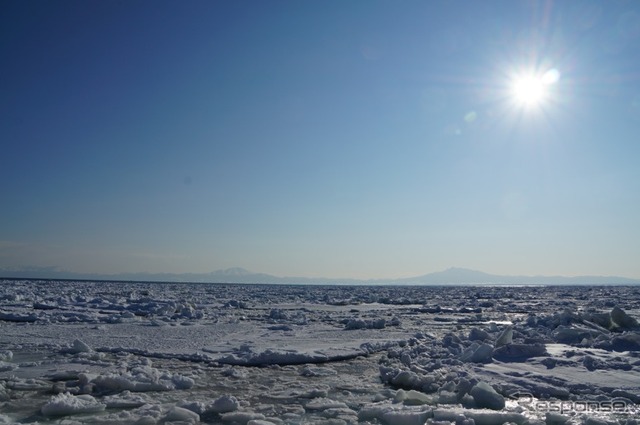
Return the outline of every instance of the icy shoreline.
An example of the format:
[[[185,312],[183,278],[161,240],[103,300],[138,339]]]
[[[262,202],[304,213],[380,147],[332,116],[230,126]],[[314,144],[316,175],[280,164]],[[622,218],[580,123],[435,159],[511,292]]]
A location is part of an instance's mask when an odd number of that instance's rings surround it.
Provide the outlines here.
[[[0,423],[214,423],[259,425],[287,423],[476,424],[634,424],[640,398],[640,287],[366,287],[175,284],[23,281],[0,281]]]

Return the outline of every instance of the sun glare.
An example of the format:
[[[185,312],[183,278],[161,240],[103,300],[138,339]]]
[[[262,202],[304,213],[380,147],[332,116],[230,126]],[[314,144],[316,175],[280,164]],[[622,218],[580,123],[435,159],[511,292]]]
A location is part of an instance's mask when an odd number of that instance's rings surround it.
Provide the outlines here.
[[[518,103],[532,106],[541,103],[547,95],[546,87],[541,78],[535,77],[523,77],[515,80],[513,83],[513,94]]]
[[[511,92],[512,97],[516,104],[525,107],[537,107],[541,106],[549,100],[551,86],[557,82],[559,78],[559,71],[552,69],[541,75],[530,74],[518,76],[512,79]]]

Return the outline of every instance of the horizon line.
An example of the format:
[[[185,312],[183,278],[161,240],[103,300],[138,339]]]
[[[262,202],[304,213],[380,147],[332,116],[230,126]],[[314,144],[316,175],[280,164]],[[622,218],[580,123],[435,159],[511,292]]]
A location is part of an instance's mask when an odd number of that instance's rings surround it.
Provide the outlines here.
[[[640,283],[640,278],[615,275],[553,275],[537,274],[533,275],[519,274],[508,275],[490,273],[479,270],[453,266],[446,269],[408,277],[380,278],[331,277],[301,276],[281,276],[260,272],[254,272],[241,267],[233,267],[205,272],[141,272],[91,273],[62,270],[52,267],[0,268],[0,279],[68,280],[89,281],[106,281],[110,280],[128,282],[172,282],[171,278],[190,277],[195,279],[204,278],[218,274],[228,278],[229,283],[246,278],[261,276],[268,279],[285,281],[296,280],[333,283],[337,281],[358,284],[366,283],[381,284],[385,282],[394,283],[408,283],[413,280],[437,277],[448,272],[473,273],[486,276],[487,279],[555,279],[570,280],[591,279],[604,280],[608,279],[621,280]],[[472,278],[468,283],[479,283],[484,279],[477,280]],[[249,283],[260,283],[259,280],[253,280]],[[178,280],[182,282],[190,282],[190,280]],[[455,281],[465,280],[458,277]],[[204,282],[199,280],[192,283]],[[207,282],[218,283],[212,280]]]

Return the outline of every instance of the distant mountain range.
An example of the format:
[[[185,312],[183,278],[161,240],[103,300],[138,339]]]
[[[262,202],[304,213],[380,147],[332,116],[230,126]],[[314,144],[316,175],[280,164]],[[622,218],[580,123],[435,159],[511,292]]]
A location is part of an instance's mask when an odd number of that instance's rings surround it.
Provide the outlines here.
[[[140,281],[161,282],[243,283],[252,284],[258,283],[273,284],[338,284],[361,285],[453,285],[476,284],[505,285],[631,285],[640,284],[640,280],[614,276],[578,276],[574,277],[556,276],[517,276],[495,275],[469,269],[453,267],[446,270],[409,278],[395,279],[382,279],[370,280],[298,277],[280,277],[262,273],[254,273],[242,268],[232,268],[206,273],[133,273],[111,274],[85,274],[62,271],[52,268],[0,269],[0,278],[66,279],[75,280]]]
[[[435,285],[436,284],[491,284],[544,285],[625,285],[640,284],[640,279],[632,279],[623,277],[611,276],[578,276],[574,277],[558,276],[522,276],[496,275],[463,268],[450,268],[440,272],[436,272],[416,277],[395,280],[394,283]]]

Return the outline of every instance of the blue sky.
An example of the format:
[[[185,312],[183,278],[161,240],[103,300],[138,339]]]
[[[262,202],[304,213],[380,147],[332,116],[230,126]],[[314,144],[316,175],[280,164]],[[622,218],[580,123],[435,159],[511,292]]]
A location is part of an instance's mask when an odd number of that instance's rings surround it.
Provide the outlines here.
[[[0,268],[50,267],[82,273],[163,272],[203,272],[238,266],[275,275],[374,278],[406,277],[458,266],[502,274],[617,275],[640,278],[640,3],[632,1],[321,1],[69,1],[59,2],[25,0],[0,4],[0,146]],[[514,93],[513,84],[521,75],[551,72],[557,77],[537,104],[524,104]]]

